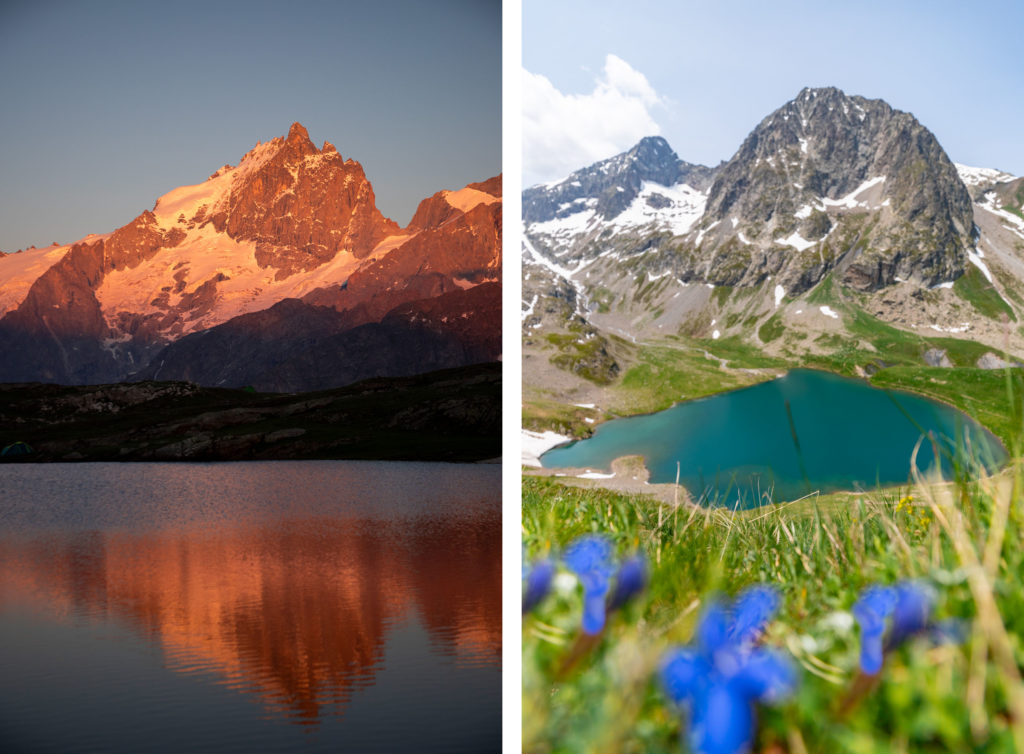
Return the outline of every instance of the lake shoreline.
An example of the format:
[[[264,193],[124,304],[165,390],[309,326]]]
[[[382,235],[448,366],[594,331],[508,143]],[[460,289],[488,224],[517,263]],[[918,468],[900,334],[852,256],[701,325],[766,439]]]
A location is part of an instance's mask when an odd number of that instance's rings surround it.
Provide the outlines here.
[[[590,426],[590,435],[582,436],[568,436],[562,444],[579,441],[591,436],[594,430],[603,424],[616,419],[650,416],[683,405],[695,403],[706,399],[753,388],[785,377],[795,370],[803,370],[817,372],[858,381],[876,389],[925,398],[943,404],[952,409],[966,414],[990,432],[997,439],[1003,450],[1009,453],[1005,440],[990,426],[964,408],[953,403],[944,396],[933,392],[918,390],[905,386],[894,387],[880,386],[872,382],[870,377],[859,374],[848,374],[814,365],[807,366],[800,365],[787,368],[764,380],[740,386],[730,386],[702,395],[677,401],[664,408],[651,411],[640,411],[633,413],[610,414],[604,407],[594,406],[601,411],[601,416]],[[554,445],[545,449],[541,454],[560,446]]]
[[[767,498],[790,500],[813,491],[824,494],[906,484],[909,460],[924,431],[946,439],[941,461],[931,456],[927,441],[918,462],[922,470],[941,465],[944,475],[950,475],[950,453],[967,437],[967,446],[979,449],[978,462],[991,472],[1004,465],[1009,456],[1002,441],[982,424],[957,407],[914,392],[878,387],[863,379],[834,374],[826,370],[799,369],[787,371],[785,380],[772,380],[716,394],[719,402],[684,401],[660,412],[626,417],[586,439],[555,444],[539,461],[554,474],[589,479],[588,484],[605,485],[613,460],[630,455],[640,455],[649,469],[644,480],[671,485],[677,479],[694,499],[728,500],[742,508]],[[563,439],[550,432],[551,440]]]

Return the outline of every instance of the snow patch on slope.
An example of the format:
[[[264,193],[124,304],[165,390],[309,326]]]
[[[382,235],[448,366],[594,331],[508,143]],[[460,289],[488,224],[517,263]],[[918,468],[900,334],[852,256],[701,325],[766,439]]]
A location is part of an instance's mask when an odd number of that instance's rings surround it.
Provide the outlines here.
[[[883,184],[886,180],[886,176],[878,176],[865,181],[850,193],[838,199],[821,198],[821,203],[827,206],[851,209],[868,206],[867,202],[857,198],[873,187]]]
[[[464,212],[468,212],[475,207],[481,204],[491,204],[502,201],[501,199],[476,189],[467,187],[457,191],[445,191],[443,195],[445,199],[451,206]]]
[[[597,199],[590,199],[580,203],[581,210],[562,217],[557,217],[544,222],[530,224],[526,230],[531,234],[549,236],[559,241],[570,241],[576,236],[589,231],[598,226],[598,219],[593,207],[597,204]]]
[[[954,164],[961,179],[968,186],[972,187],[990,183],[996,183],[1014,180],[1015,176],[1000,170],[989,168],[980,168],[963,165],[955,162]]]
[[[539,458],[544,453],[560,444],[570,441],[572,438],[550,431],[538,432],[523,429],[521,436],[521,461],[522,465],[537,467],[541,466]]]
[[[984,262],[982,261],[980,252],[976,249],[972,250],[968,248],[967,253],[968,259],[982,272],[990,284],[994,282],[991,273]]]
[[[706,194],[686,184],[667,186],[648,181],[644,181],[638,194],[627,208],[614,218],[613,225],[620,227],[632,227],[652,223],[677,235],[685,234],[703,214],[707,200]],[[661,208],[651,205],[651,201],[660,204],[667,201],[667,205]]]
[[[819,242],[817,241],[810,241],[803,238],[798,231],[794,231],[791,235],[786,238],[780,239],[775,239],[775,242],[778,243],[791,246],[795,248],[799,251],[803,251],[813,246]]]

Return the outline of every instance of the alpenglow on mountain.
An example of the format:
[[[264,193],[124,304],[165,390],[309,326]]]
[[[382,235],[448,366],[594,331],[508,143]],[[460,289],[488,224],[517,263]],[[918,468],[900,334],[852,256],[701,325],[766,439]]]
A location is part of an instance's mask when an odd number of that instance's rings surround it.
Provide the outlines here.
[[[496,359],[500,356],[501,176],[454,191],[442,191],[424,200],[406,229],[382,215],[360,163],[343,157],[329,141],[318,149],[298,122],[285,136],[257,145],[235,166],[225,165],[200,184],[173,189],[126,226],[70,244],[0,255],[0,347],[8,355],[0,366],[0,382],[37,381],[71,384],[111,382],[137,378],[186,379],[202,384],[290,391],[334,387],[370,376],[398,376]]]
[[[523,326],[527,344],[539,345],[552,328],[576,334],[575,345],[560,336],[552,362],[586,378],[615,379],[616,369],[606,336],[633,338],[674,334],[715,339],[735,336],[758,347],[782,347],[782,333],[790,333],[788,351],[817,352],[816,336],[848,325],[837,311],[840,302],[903,329],[959,334],[982,342],[1024,350],[1020,333],[1002,323],[1024,315],[1024,187],[1020,179],[997,170],[954,165],[933,134],[913,116],[878,99],[850,96],[835,88],[805,89],[754,127],[732,158],[714,168],[687,163],[660,137],[646,137],[629,151],[577,171],[564,179],[523,191],[524,277]]]

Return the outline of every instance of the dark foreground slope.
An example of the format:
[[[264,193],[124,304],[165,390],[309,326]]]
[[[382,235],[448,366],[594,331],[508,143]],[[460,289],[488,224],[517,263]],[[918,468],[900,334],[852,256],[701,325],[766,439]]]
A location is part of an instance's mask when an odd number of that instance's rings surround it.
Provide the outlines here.
[[[0,384],[0,448],[19,441],[29,444],[35,452],[4,461],[218,461],[306,459],[364,459],[468,462],[500,457],[501,364],[484,364],[401,378],[376,378],[334,390],[289,394],[263,394],[241,389],[207,388],[184,382],[156,382],[87,386],[36,384]]]

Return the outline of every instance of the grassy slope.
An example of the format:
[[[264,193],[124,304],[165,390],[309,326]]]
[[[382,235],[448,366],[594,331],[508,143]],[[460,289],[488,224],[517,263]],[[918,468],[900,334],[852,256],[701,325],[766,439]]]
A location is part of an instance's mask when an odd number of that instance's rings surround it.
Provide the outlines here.
[[[770,375],[760,376],[746,372],[724,371],[720,368],[720,359],[726,359],[736,368],[786,367],[785,361],[764,357],[735,340],[697,341],[678,338],[661,344],[637,347],[634,363],[619,381],[610,410],[614,413],[623,415],[652,412],[666,408],[683,399],[692,399],[761,381]]]
[[[1020,404],[1012,411],[1006,396],[1006,373],[1001,370],[982,370],[973,366],[984,353],[992,351],[1005,358],[1012,357],[986,345],[958,338],[925,336],[891,326],[841,299],[828,276],[808,297],[815,304],[826,304],[841,312],[848,335],[821,336],[829,351],[824,354],[808,354],[795,347],[782,357],[767,356],[756,346],[734,337],[715,340],[673,336],[658,343],[638,345],[620,343],[618,358],[625,366],[622,377],[610,387],[607,410],[610,415],[632,415],[662,410],[682,400],[688,400],[770,379],[779,370],[808,366],[851,376],[867,371],[872,384],[886,388],[906,390],[941,400],[970,414],[1007,444],[1020,415]],[[548,405],[531,402],[524,406],[524,423],[532,428],[550,428],[583,437],[593,428],[569,410],[559,411],[553,401]],[[930,349],[944,350],[956,369],[931,368],[923,364],[923,354]],[[1015,370],[1013,380],[1024,389],[1024,378]],[[769,333],[778,338],[773,325]],[[730,368],[721,369],[722,359]],[[863,347],[869,342],[874,350]]]
[[[598,647],[564,678],[558,674],[580,620],[580,590],[564,582],[524,621],[523,652],[524,751],[679,752],[681,722],[667,703],[656,679],[657,667],[667,648],[690,642],[700,609],[714,592],[732,595],[751,583],[772,583],[780,589],[784,605],[766,633],[765,643],[791,651],[801,669],[801,688],[794,699],[762,712],[757,752],[1011,751],[1024,743],[1024,688],[1019,679],[1024,660],[1024,549],[1019,546],[1024,530],[1019,467],[988,484],[922,485],[900,504],[908,490],[832,497],[744,513],[661,507],[647,499],[563,486],[548,478],[524,478],[523,527],[528,560],[556,554],[581,533],[600,532],[612,537],[620,554],[642,549],[652,569],[648,593],[611,619]],[[916,640],[889,656],[879,684],[846,716],[837,710],[857,674],[859,637],[848,612],[863,586],[908,578],[926,578],[939,586],[938,614],[970,620],[971,636],[964,646],[937,646]]]

